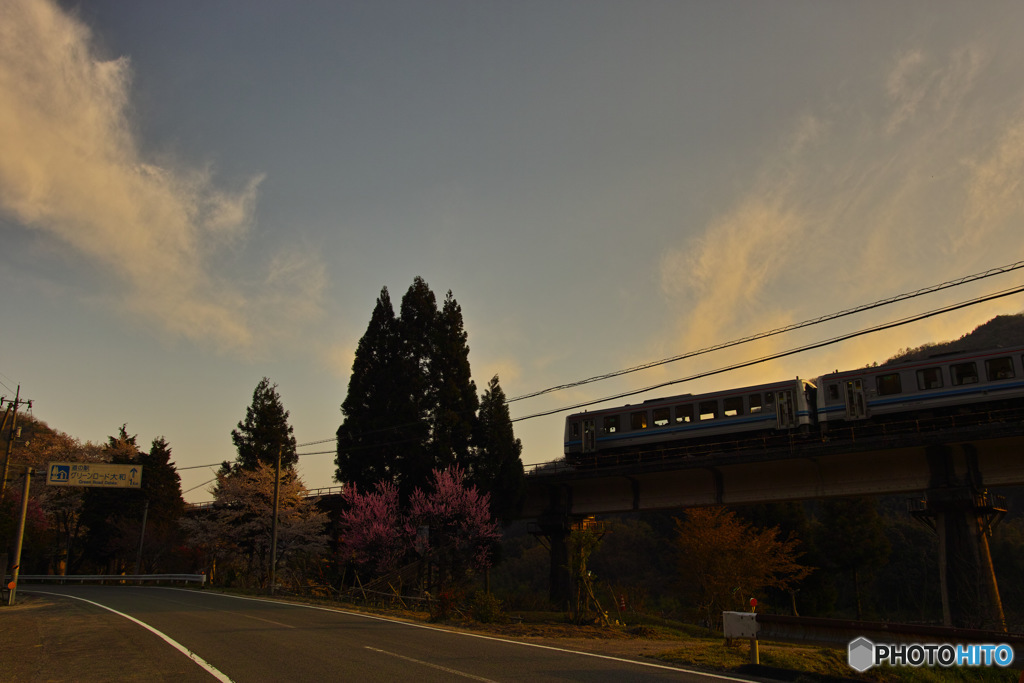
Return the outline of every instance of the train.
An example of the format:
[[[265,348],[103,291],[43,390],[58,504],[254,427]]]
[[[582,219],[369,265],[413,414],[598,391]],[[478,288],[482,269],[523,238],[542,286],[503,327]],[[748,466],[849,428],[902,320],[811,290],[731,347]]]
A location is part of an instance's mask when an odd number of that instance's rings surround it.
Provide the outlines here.
[[[836,428],[868,422],[883,422],[946,415],[998,405],[1024,404],[1024,345],[1010,347],[940,354],[928,358],[830,373],[809,379],[793,379],[702,394],[686,394],[648,400],[641,403],[570,414],[565,420],[564,453],[568,463],[579,463],[599,455],[678,449],[681,454],[696,445],[734,443],[744,439],[796,433],[823,437]]]

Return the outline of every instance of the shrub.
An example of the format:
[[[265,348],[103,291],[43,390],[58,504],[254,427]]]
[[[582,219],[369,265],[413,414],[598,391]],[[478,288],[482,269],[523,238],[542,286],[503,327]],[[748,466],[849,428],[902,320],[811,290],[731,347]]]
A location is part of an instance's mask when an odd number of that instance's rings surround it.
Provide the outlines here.
[[[483,591],[477,591],[473,597],[470,606],[470,612],[473,619],[482,623],[492,623],[498,621],[501,616],[501,601],[493,595]]]

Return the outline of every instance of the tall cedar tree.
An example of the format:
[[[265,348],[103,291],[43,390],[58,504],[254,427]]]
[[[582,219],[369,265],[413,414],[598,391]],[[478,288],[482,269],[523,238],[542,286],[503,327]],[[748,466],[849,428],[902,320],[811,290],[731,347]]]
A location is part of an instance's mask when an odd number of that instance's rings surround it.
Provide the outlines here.
[[[471,378],[467,337],[464,327],[461,308],[449,289],[441,310],[437,316],[434,329],[434,343],[429,371],[429,382],[433,392],[431,445],[431,469],[445,470],[456,464],[466,467],[470,461],[475,418],[479,405],[476,387]]]
[[[401,396],[410,402],[415,421],[406,428],[403,462],[397,480],[401,501],[407,501],[413,490],[426,484],[432,469],[431,435],[438,390],[431,381],[432,368],[435,364],[435,333],[438,314],[435,295],[423,279],[417,275],[402,299],[398,324],[400,344],[403,365],[407,368],[400,388]]]
[[[346,398],[341,407],[344,419],[337,432],[336,479],[341,483],[354,485],[361,490],[371,490],[377,482],[391,482],[397,485],[403,471],[408,446],[418,442],[419,418],[409,385],[411,372],[403,356],[398,324],[387,288],[383,287],[377,301],[369,325],[357,348]]]
[[[515,438],[505,395],[499,383],[499,379],[496,374],[490,381],[480,403],[476,440],[477,447],[472,462],[470,479],[482,492],[490,494],[492,515],[506,524],[516,518],[521,510],[525,494],[525,476],[521,459],[522,442]]]
[[[264,377],[254,390],[251,405],[247,407],[244,421],[238,423],[237,429],[232,430],[232,439],[238,453],[234,468],[253,471],[260,462],[274,467],[279,450],[281,454],[281,469],[291,469],[297,461],[296,441],[293,435],[293,429],[288,422],[289,412],[283,408],[276,384],[272,384],[268,378]]]
[[[140,452],[137,447],[137,436],[128,434],[123,424],[117,437],[109,437],[104,452],[110,462],[118,464],[138,464],[142,466],[141,489],[88,489],[84,490],[81,522],[88,529],[85,539],[85,563],[97,569],[132,569],[136,555],[144,507],[148,500],[147,525],[147,545],[151,551],[149,558],[159,557],[167,559],[168,548],[156,548],[161,542],[173,543],[173,532],[184,510],[179,474],[170,460],[171,450],[164,437],[153,440],[149,453]]]
[[[368,492],[380,481],[396,484],[402,502],[408,501],[413,489],[426,487],[433,471],[454,464],[466,465],[471,454],[477,399],[471,376],[461,309],[450,292],[439,312],[435,296],[421,276],[416,278],[401,300],[400,317],[396,318],[386,287],[382,290],[368,327],[357,349],[347,395],[342,407],[344,420],[338,431],[337,480]]]

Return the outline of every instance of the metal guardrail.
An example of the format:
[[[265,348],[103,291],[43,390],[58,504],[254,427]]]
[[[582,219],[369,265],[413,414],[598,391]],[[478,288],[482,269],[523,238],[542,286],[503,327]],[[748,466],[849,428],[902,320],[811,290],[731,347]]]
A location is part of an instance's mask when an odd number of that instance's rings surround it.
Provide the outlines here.
[[[197,583],[204,586],[206,582],[206,574],[155,574],[133,575],[68,575],[64,576],[52,575],[29,575],[21,574],[18,579],[19,585],[23,583],[54,583],[58,584],[77,583],[142,583],[146,582],[187,583]],[[9,575],[4,581],[5,585],[10,579]]]

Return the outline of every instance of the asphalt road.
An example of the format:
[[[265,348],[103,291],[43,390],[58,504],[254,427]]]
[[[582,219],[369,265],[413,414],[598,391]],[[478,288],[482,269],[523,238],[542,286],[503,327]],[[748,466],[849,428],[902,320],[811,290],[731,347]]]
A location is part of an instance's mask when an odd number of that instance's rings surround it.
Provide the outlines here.
[[[460,681],[720,681],[724,678],[660,665],[543,647],[327,608],[172,588],[105,586],[24,586],[19,593],[28,594],[48,608],[25,621],[28,611],[19,617],[20,650],[0,646],[10,667],[0,666],[0,680],[80,680],[269,681]],[[17,617],[17,612],[0,611],[0,633],[6,616]],[[27,647],[48,649],[43,656]]]

